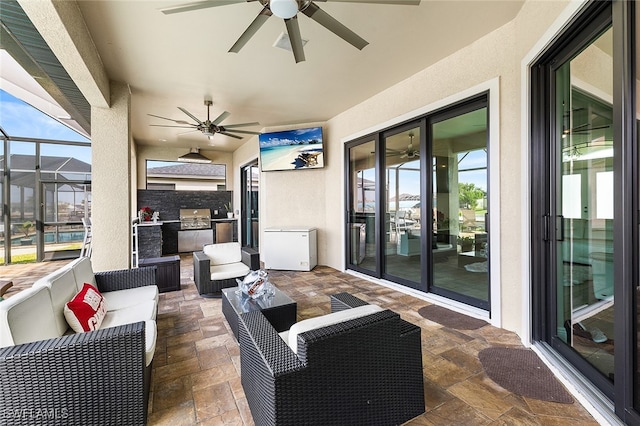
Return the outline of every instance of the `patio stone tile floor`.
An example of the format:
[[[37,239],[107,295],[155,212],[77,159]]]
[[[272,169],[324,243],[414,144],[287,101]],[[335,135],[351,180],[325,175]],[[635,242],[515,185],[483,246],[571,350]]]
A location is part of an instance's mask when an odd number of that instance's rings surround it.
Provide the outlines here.
[[[456,330],[446,328],[419,315],[418,310],[430,303],[417,298],[328,267],[320,266],[309,272],[269,271],[271,281],[298,303],[298,320],[330,313],[329,295],[340,292],[348,292],[362,299],[400,313],[404,319],[420,326],[422,331],[423,365],[425,389],[426,413],[406,423],[413,426],[442,425],[598,425],[596,421],[579,403],[561,404],[526,398],[508,392],[487,377],[478,359],[479,350],[493,346],[522,347],[519,337],[513,333],[487,325],[476,330]],[[161,294],[157,321],[158,337],[152,375],[152,387],[149,406],[149,425],[254,425],[240,380],[239,347],[221,311],[221,300],[201,298],[194,285],[191,254],[181,256],[181,290]],[[0,279],[12,279],[15,285],[4,297],[10,297],[18,291],[29,286],[38,278],[57,269],[69,261],[51,261],[46,263],[0,266]]]

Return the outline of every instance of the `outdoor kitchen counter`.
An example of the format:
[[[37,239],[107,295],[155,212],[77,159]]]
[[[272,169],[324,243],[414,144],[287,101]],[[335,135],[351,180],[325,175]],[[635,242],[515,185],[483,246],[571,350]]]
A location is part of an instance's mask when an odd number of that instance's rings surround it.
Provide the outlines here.
[[[138,251],[139,259],[156,258],[162,256],[162,226],[163,222],[159,221],[155,222],[151,221],[144,221],[137,224]]]
[[[186,231],[180,229],[181,220],[177,219],[164,219],[154,223],[151,221],[137,224],[138,230],[140,259],[153,258],[180,253],[178,242],[179,237]],[[210,219],[211,228],[200,233],[207,234],[206,240],[202,241],[198,240],[193,247],[189,247],[188,252],[194,250],[202,250],[201,246],[205,241],[208,243],[214,242],[237,241],[237,230],[238,218],[217,218]],[[187,234],[195,232],[187,230]]]

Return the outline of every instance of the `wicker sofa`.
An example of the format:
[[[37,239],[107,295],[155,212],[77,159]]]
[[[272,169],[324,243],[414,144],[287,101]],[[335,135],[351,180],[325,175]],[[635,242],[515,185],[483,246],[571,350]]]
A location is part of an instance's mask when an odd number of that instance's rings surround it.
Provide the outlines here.
[[[141,425],[146,423],[152,358],[155,350],[158,289],[156,285],[156,267],[94,273],[88,258],[80,258],[39,280],[32,286],[0,302],[0,424],[9,425],[63,424],[68,425],[111,424]],[[94,284],[103,296],[107,305],[107,311],[100,329],[77,334],[68,328],[62,311],[65,304],[85,283]]]
[[[350,425],[393,425],[403,423],[423,413],[425,409],[420,328],[401,319],[398,314],[388,310],[380,309],[371,313],[322,327],[300,332],[297,336],[297,354],[284,340],[291,336],[281,336],[258,310],[240,315],[239,339],[241,366],[241,380],[255,425],[327,425],[331,424]],[[363,307],[367,303],[346,293],[331,296],[332,313]]]
[[[250,248],[241,248],[240,243],[236,242],[229,242],[204,245],[203,250],[199,251],[193,253],[194,276],[195,283],[200,295],[204,297],[221,297],[221,290],[225,288],[237,286],[236,278],[243,278],[252,270],[256,270],[260,269],[259,253]]]

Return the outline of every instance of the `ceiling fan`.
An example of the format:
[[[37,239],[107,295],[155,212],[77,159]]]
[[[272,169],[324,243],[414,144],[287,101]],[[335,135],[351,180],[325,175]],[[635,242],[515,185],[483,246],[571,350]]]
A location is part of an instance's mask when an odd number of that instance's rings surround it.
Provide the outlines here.
[[[413,132],[409,132],[408,136],[410,137],[410,141],[406,149],[401,151],[389,149],[387,151],[392,153],[391,156],[395,156],[400,155],[400,158],[416,159],[420,157],[419,148],[415,149],[413,146],[413,137],[415,136]]]
[[[402,151],[401,159],[402,158],[411,158],[409,159],[418,158],[420,157],[419,148],[414,150],[413,144],[413,140],[414,134],[415,133],[411,132],[408,134],[410,138],[410,141],[406,150]]]
[[[152,124],[149,126],[160,127],[164,127],[185,128],[200,131],[211,140],[216,133],[242,140],[243,137],[232,133],[256,135],[260,134],[259,132],[240,130],[236,128],[241,127],[259,125],[258,122],[223,125],[219,124],[231,114],[225,111],[212,121],[210,119],[210,108],[213,103],[209,100],[205,99],[204,103],[207,107],[207,120],[201,121],[183,107],[177,107],[184,113],[197,123],[195,124],[182,120],[177,120],[152,114],[147,114],[150,116],[171,121],[181,125],[177,126],[173,125],[158,125]]]
[[[263,6],[262,10],[228,51],[238,53],[266,21],[272,15],[284,19],[296,63],[305,61],[303,43],[296,15],[301,12],[360,50],[369,43],[320,8],[312,0],[204,0],[195,2],[161,9],[163,13],[170,14],[245,2],[253,2],[258,1]],[[317,3],[326,1],[362,3],[401,5],[419,5],[421,0],[316,0]]]

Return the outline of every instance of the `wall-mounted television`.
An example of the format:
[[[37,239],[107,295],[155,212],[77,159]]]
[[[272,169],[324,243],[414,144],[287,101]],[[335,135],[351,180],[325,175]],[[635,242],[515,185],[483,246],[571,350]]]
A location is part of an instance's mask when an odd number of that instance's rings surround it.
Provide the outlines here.
[[[311,169],[324,167],[323,136],[322,127],[308,128],[266,133],[260,134],[259,139],[261,171],[292,170]]]

